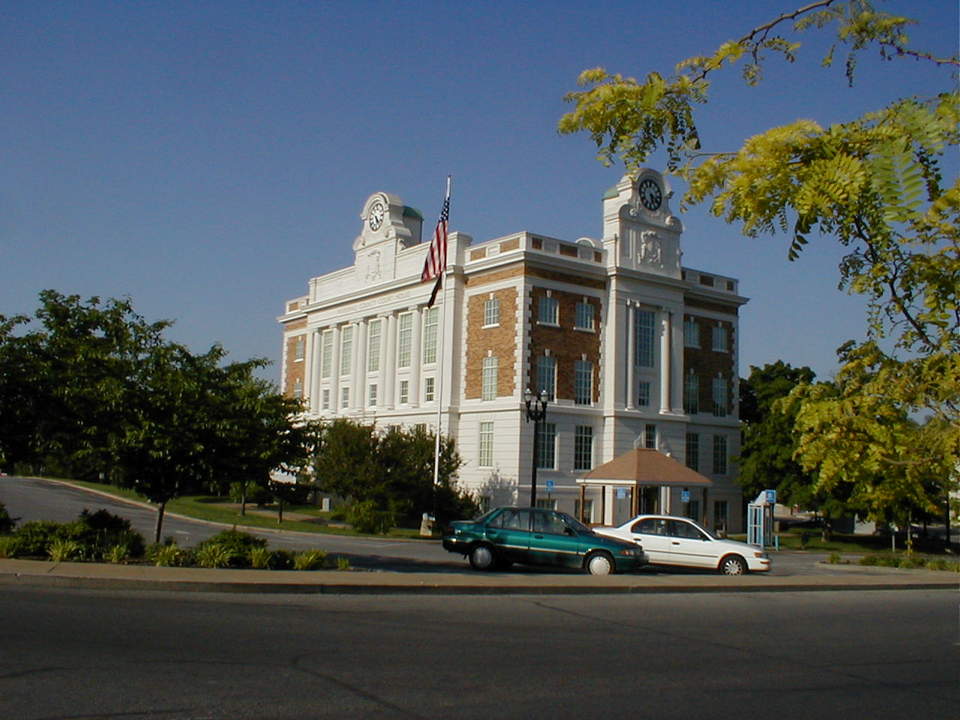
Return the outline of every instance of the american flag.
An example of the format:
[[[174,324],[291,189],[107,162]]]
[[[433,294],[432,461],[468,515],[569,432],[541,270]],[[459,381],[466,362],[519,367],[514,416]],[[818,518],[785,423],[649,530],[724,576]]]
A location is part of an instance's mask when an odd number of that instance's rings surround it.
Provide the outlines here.
[[[436,279],[436,283],[430,297],[427,307],[432,307],[441,286],[442,277],[447,265],[447,237],[450,197],[450,180],[448,176],[446,194],[434,235],[427,254],[421,276],[421,281],[425,282]]]

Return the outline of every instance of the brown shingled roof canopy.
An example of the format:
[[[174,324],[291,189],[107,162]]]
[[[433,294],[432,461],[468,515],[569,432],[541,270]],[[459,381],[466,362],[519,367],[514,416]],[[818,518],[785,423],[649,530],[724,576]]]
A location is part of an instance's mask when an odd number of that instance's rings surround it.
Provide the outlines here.
[[[709,487],[713,486],[713,481],[672,458],[656,450],[636,448],[621,455],[587,473],[580,481],[589,484],[607,482],[633,482],[637,485],[664,486]]]

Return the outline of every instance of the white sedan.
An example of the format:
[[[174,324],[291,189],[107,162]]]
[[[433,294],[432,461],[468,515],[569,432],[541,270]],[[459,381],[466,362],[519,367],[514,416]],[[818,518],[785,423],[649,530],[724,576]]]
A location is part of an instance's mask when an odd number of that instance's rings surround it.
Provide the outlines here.
[[[651,565],[677,566],[714,569],[729,575],[741,575],[747,572],[765,572],[770,570],[770,558],[762,549],[745,543],[718,538],[687,518],[663,515],[640,515],[618,527],[593,527],[596,533],[615,538],[635,542],[643,547]]]

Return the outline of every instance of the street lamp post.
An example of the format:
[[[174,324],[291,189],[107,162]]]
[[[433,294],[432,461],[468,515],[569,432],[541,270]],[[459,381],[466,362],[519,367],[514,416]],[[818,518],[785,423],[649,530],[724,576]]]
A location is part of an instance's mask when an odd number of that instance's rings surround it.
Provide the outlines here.
[[[537,471],[539,451],[539,443],[541,424],[545,417],[548,400],[546,391],[541,389],[534,396],[528,387],[524,394],[526,410],[526,421],[534,420],[534,436],[531,481],[530,506],[536,508],[537,486]]]

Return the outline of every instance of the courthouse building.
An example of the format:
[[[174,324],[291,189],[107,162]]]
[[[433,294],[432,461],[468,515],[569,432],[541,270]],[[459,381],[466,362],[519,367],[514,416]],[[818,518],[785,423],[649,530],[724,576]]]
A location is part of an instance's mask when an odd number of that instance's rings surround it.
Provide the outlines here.
[[[533,471],[534,423],[528,421],[523,392],[544,390],[549,398],[535,461],[538,504],[555,507],[594,523],[620,523],[639,511],[685,514],[718,529],[743,530],[742,502],[732,459],[739,450],[737,350],[739,337],[738,310],[745,303],[735,279],[681,266],[682,223],[670,210],[670,188],[660,173],[646,168],[635,178],[625,177],[602,196],[602,237],[560,239],[525,231],[480,242],[461,232],[449,233],[447,272],[435,306],[427,307],[433,284],[419,281],[434,225],[422,215],[391,193],[375,192],[363,205],[353,265],[309,280],[306,295],[289,300],[279,320],[283,328],[282,388],[303,400],[310,417],[351,419],[384,427],[423,425],[453,436],[464,462],[459,483],[488,505],[529,502]]]

